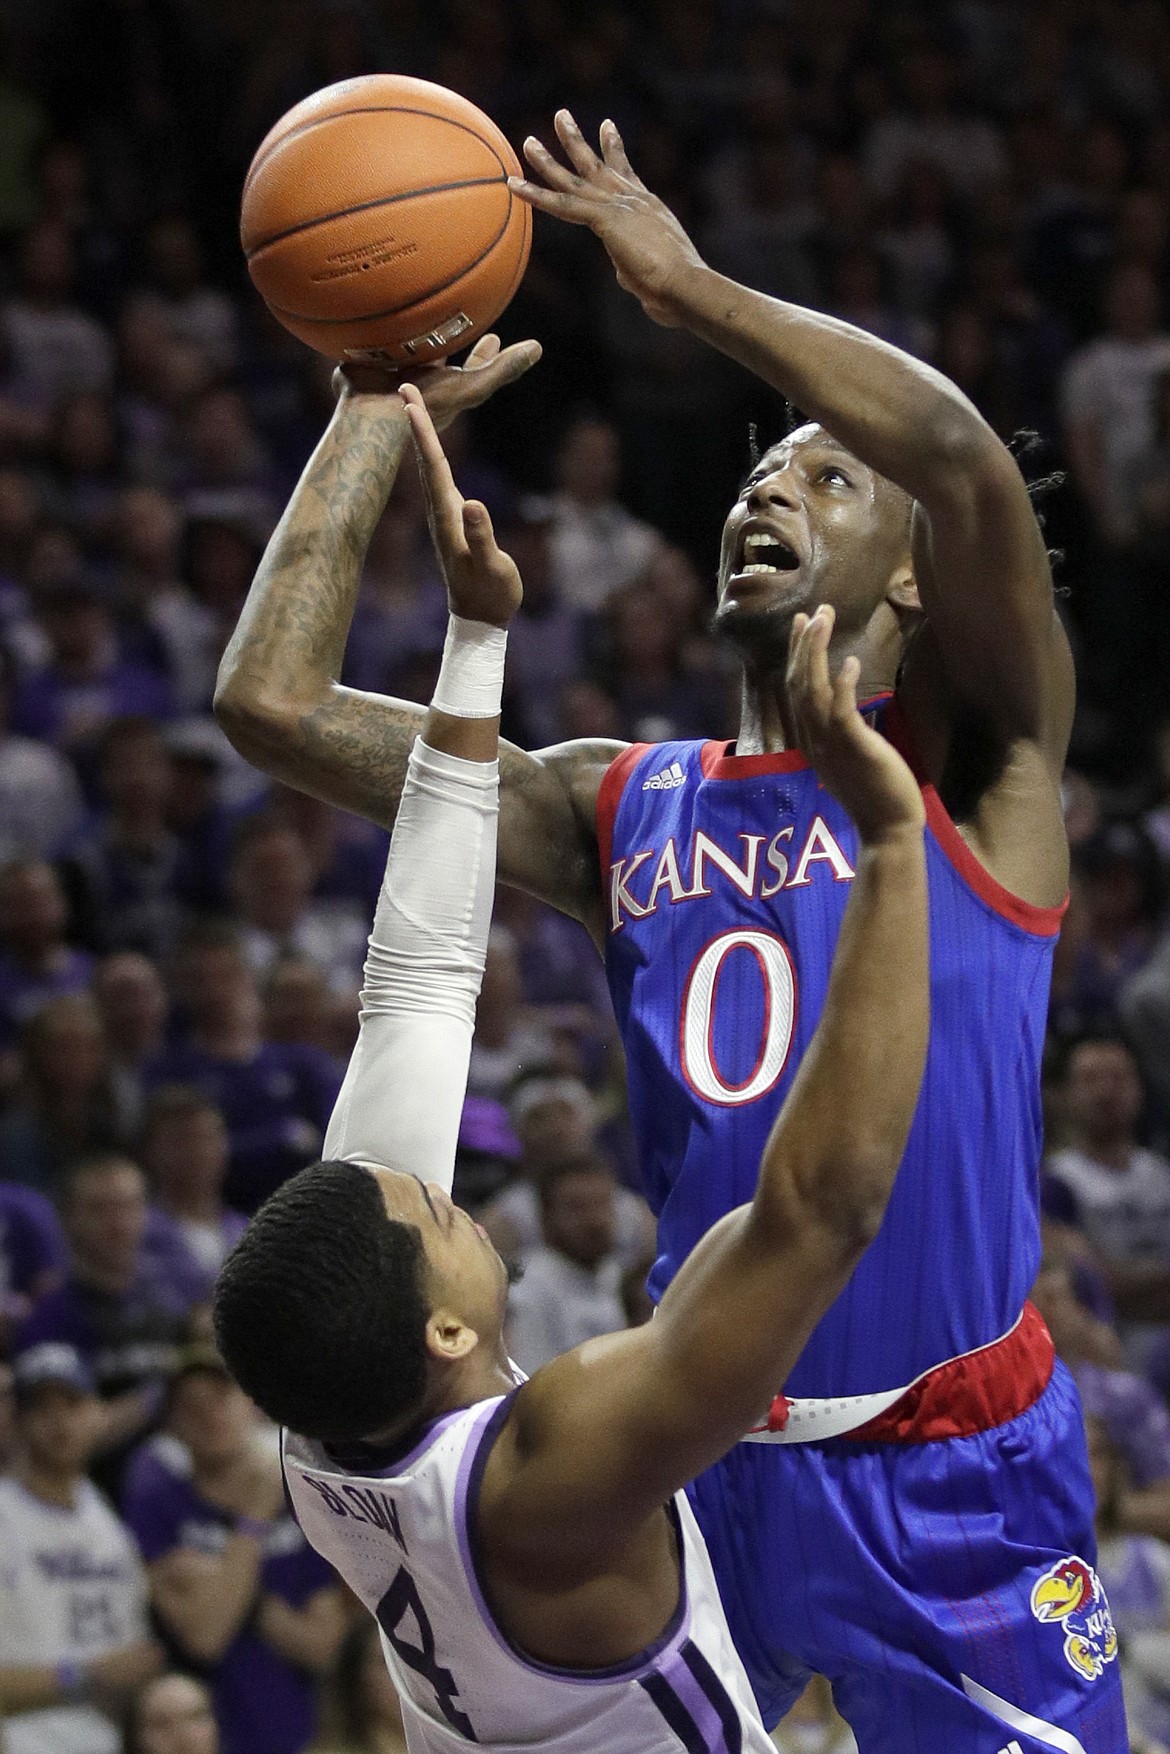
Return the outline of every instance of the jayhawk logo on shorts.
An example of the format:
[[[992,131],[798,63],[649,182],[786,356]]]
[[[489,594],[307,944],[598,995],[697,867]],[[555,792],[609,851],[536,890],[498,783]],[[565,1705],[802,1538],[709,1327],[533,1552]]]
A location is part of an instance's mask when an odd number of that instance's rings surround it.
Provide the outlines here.
[[[1033,1587],[1030,1600],[1032,1614],[1042,1623],[1057,1622],[1064,1630],[1064,1656],[1075,1672],[1089,1680],[1098,1679],[1106,1664],[1117,1658],[1118,1640],[1107,1600],[1095,1570],[1078,1556],[1068,1556],[1050,1567]]]

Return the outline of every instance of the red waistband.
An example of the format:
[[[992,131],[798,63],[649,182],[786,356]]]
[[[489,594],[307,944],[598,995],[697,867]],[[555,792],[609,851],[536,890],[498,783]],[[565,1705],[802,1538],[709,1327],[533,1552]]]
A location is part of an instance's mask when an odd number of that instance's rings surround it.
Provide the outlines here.
[[[1041,1396],[1051,1379],[1056,1355],[1052,1338],[1038,1309],[1028,1301],[1016,1326],[1002,1339],[929,1371],[881,1414],[843,1435],[841,1441],[915,1444],[971,1435],[1004,1424],[1022,1414]],[[778,1397],[768,1424],[774,1429],[783,1428],[786,1408],[781,1412],[782,1397]]]

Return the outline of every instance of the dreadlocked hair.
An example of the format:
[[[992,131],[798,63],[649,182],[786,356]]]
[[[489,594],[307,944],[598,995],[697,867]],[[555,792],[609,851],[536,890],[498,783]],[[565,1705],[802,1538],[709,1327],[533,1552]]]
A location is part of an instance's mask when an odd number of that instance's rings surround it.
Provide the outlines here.
[[[1018,428],[1007,442],[1007,448],[1020,469],[1039,529],[1045,531],[1047,518],[1046,503],[1066,482],[1067,476],[1064,470],[1050,470],[1046,473],[1033,475],[1029,471],[1028,460],[1036,461],[1037,453],[1044,449],[1044,440],[1034,428]],[[1047,552],[1050,565],[1055,571],[1064,560],[1064,550],[1048,548]]]

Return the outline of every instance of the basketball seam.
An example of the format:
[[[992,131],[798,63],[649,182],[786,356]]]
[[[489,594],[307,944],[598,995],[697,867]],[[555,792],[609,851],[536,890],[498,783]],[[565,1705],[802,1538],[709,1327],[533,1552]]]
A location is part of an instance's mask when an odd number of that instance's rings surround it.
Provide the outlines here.
[[[276,151],[305,132],[351,115],[394,113],[421,116],[437,121],[469,134],[492,153],[505,176],[510,174],[495,145],[467,123],[461,122],[441,113],[402,105],[360,105],[350,109],[331,112],[327,115],[312,118],[296,126],[271,144],[265,152],[262,146],[247,172],[242,193],[246,194],[253,177]]]
[[[324,214],[267,237],[244,254],[249,265],[260,253],[291,237],[337,220],[386,206],[439,193],[476,187],[495,186],[506,181],[506,177],[483,177],[421,188],[367,202],[351,207]]]
[[[530,249],[532,218],[532,208],[525,202],[525,228],[520,255],[506,298],[504,309],[510,304],[526,269],[529,251],[523,244],[527,242]],[[508,218],[510,222],[513,197],[509,189],[509,203]]]
[[[346,326],[358,323],[366,323],[397,315],[448,291],[468,275],[488,257],[505,236],[512,216],[513,196],[509,189],[507,211],[502,226],[487,247],[448,281],[427,289],[423,294],[398,306],[378,311],[343,317],[314,317],[287,310],[266,300],[275,315],[300,323],[322,326]]]

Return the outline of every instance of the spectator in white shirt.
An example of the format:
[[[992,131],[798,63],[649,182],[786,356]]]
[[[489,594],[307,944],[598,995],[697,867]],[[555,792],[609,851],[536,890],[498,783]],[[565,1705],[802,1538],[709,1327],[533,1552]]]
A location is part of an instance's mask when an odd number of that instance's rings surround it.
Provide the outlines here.
[[[1130,1367],[1159,1381],[1165,1378],[1170,1327],[1170,1162],[1138,1144],[1136,1132],[1145,1096],[1133,1054],[1123,1041],[1106,1037],[1089,1037],[1072,1046],[1064,1076],[1063,1109],[1071,1144],[1049,1156],[1045,1169],[1070,1197],[1070,1218],[1087,1240],[1104,1274],[1122,1320],[1122,1332]]]
[[[559,600],[570,608],[590,613],[598,611],[614,593],[636,578],[663,545],[659,533],[626,510],[615,497],[621,470],[620,442],[615,426],[596,415],[583,415],[574,421],[563,436],[556,459],[556,491],[552,504],[551,556],[554,585]]]
[[[920,161],[938,166],[956,193],[975,198],[1005,174],[1006,162],[1000,133],[985,118],[962,111],[957,90],[962,68],[958,59],[936,44],[922,43],[908,51],[899,70],[907,104],[887,111],[873,125],[864,144],[866,172],[874,189],[885,198],[893,194],[909,165]]]
[[[1105,294],[1106,333],[1087,343],[1068,362],[1061,387],[1066,447],[1076,485],[1090,507],[1102,539],[1115,546],[1129,542],[1136,533],[1141,472],[1138,464],[1155,439],[1155,386],[1159,375],[1170,367],[1170,336],[1159,330],[1160,293],[1155,277],[1139,263],[1123,263],[1110,275]]]
[[[15,1365],[19,1459],[13,1476],[0,1482],[0,1710],[3,1714],[5,1754],[118,1754],[121,1744],[116,1724],[133,1690],[159,1669],[161,1652],[147,1633],[145,1573],[132,1538],[84,1472],[98,1431],[99,1405],[85,1365],[72,1347],[48,1342],[24,1354]]]
[[[56,221],[41,221],[26,232],[20,250],[18,295],[5,305],[3,315],[11,354],[13,382],[20,392],[47,409],[72,392],[110,389],[113,377],[113,348],[104,327],[72,302],[76,270],[74,246],[68,228]]]
[[[481,1211],[480,1218],[497,1250],[506,1257],[522,1258],[540,1245],[541,1219],[538,1185],[550,1168],[570,1159],[592,1155],[597,1151],[600,1117],[596,1100],[581,1079],[557,1074],[556,1068],[537,1067],[515,1084],[508,1097],[508,1116],[523,1151],[517,1174]],[[618,1184],[615,1196],[616,1226],[614,1248],[624,1269],[637,1269],[656,1255],[656,1221],[642,1196]]]
[[[623,1329],[627,1324],[622,1297],[622,1264],[616,1252],[616,1178],[605,1159],[593,1153],[563,1160],[545,1174],[540,1187],[543,1244],[524,1260],[523,1278],[513,1287],[509,1298],[508,1343],[511,1356],[529,1375],[553,1358],[593,1337]]]
[[[201,246],[189,219],[175,212],[155,221],[147,233],[146,250],[151,286],[142,299],[144,306],[157,312],[175,339],[198,348],[217,373],[228,374],[237,361],[239,317],[231,299],[205,281]]]

